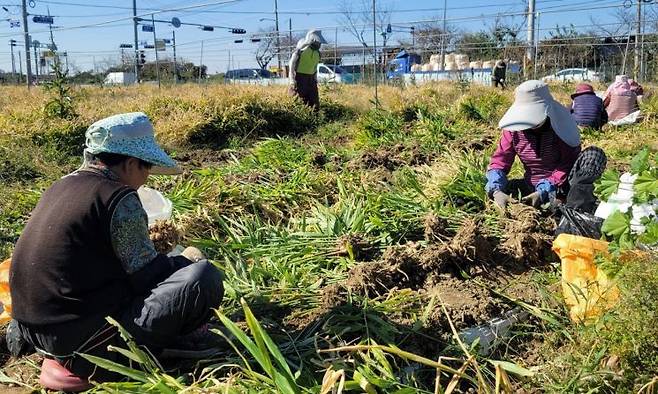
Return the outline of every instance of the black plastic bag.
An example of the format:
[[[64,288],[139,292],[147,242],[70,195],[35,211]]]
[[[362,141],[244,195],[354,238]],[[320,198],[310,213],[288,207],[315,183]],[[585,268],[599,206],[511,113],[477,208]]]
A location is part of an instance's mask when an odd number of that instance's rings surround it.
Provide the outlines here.
[[[595,216],[588,213],[581,212],[562,204],[559,204],[558,208],[562,215],[559,223],[555,232],[556,236],[563,233],[575,235],[595,239],[600,239],[602,235],[601,233],[601,229],[604,219]]]

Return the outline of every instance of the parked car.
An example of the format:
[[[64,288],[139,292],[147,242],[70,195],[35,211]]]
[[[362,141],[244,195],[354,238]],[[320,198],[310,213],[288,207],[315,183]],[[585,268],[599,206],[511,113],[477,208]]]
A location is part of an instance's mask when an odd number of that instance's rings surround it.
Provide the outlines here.
[[[230,70],[226,72],[225,77],[226,79],[235,80],[254,80],[266,78],[271,78],[272,76],[271,72],[265,69],[255,68],[247,68],[241,69]]]
[[[553,81],[557,81],[566,82],[564,81],[577,82],[587,81],[596,82],[603,82],[603,74],[598,72],[593,71],[586,68],[571,68],[569,69],[564,69],[559,71],[554,74],[543,77],[542,81],[546,82]]]
[[[341,67],[337,65],[328,65],[323,63],[319,63],[317,69],[317,79],[319,83],[353,83],[353,75],[347,72]]]

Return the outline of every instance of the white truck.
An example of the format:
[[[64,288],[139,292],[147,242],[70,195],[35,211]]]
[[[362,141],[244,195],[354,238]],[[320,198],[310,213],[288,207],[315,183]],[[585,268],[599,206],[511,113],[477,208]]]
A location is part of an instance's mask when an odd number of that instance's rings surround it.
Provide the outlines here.
[[[125,72],[109,72],[104,81],[104,84],[109,85],[128,85],[136,83],[135,73]]]

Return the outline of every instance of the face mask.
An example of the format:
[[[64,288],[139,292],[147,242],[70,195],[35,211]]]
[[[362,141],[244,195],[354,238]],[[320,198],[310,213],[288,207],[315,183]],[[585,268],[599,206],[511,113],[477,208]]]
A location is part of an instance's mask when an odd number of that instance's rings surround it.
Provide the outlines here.
[[[318,42],[312,42],[310,45],[311,48],[315,50],[319,50],[321,46],[322,45]]]

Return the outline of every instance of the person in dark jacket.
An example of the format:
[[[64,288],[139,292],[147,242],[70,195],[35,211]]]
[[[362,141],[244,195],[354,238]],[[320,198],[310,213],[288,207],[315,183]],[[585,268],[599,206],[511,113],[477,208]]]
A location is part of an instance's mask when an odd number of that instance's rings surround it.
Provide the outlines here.
[[[500,60],[496,62],[496,63],[494,68],[492,72],[492,81],[496,89],[499,85],[503,91],[506,87],[506,74],[507,66],[504,60]]]
[[[13,253],[9,280],[13,304],[12,316],[21,336],[45,357],[41,378],[42,384],[53,390],[74,391],[89,387],[89,381],[113,380],[116,376],[95,366],[78,354],[88,354],[116,361],[122,360],[116,352],[108,351],[108,345],[125,347],[116,330],[105,318],[110,316],[132,335],[138,344],[146,346],[156,355],[174,349],[199,352],[213,351],[209,341],[203,343],[201,336],[210,341],[213,334],[204,329],[215,308],[219,307],[223,294],[221,273],[195,248],[186,249],[182,256],[172,257],[157,253],[148,233],[148,220],[136,190],[144,184],[150,174],[175,174],[180,172],[176,164],[156,143],[151,122],[143,112],[111,116],[92,124],[86,133],[85,161],[81,168],[57,181],[43,194],[20,237]]]
[[[596,95],[593,88],[590,84],[582,83],[576,86],[576,92],[571,95],[573,102],[571,108],[572,115],[577,124],[582,127],[589,127],[599,130],[608,120],[608,115],[603,104],[603,100]]]

